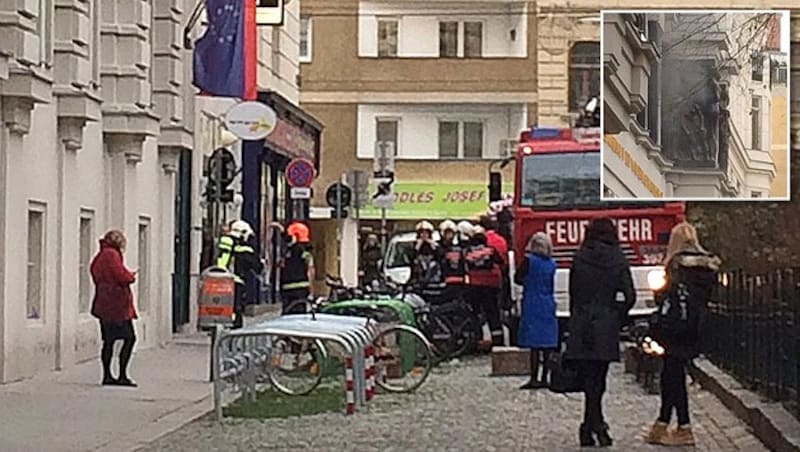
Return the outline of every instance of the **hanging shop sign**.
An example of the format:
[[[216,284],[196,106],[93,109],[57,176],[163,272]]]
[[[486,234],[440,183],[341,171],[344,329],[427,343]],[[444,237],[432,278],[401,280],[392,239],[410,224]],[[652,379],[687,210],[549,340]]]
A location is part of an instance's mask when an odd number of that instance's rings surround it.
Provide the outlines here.
[[[225,116],[225,124],[228,130],[242,140],[260,140],[266,138],[269,134],[273,132],[277,124],[277,116],[274,110],[263,103],[254,101],[248,101],[236,104],[228,110]]]
[[[266,138],[266,142],[277,151],[291,158],[296,158],[305,159],[313,162],[315,159],[316,141],[315,136],[293,123],[284,119],[279,119],[274,130]]]

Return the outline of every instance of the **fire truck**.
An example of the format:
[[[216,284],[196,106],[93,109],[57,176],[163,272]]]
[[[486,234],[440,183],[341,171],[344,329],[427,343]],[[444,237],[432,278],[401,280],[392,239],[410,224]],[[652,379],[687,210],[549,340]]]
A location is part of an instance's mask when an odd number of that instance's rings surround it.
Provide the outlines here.
[[[600,152],[601,132],[594,122],[591,127],[545,128],[534,127],[521,133],[516,155],[515,190],[512,207],[514,255],[524,256],[526,243],[532,234],[542,231],[549,235],[553,244],[553,256],[558,265],[555,286],[558,316],[563,320],[569,316],[568,284],[571,262],[583,239],[586,227],[593,218],[609,217],[616,225],[621,246],[630,263],[638,301],[631,312],[633,318],[649,315],[654,311],[653,291],[660,288],[664,281],[663,262],[671,228],[685,219],[685,204],[678,202],[624,202],[600,201],[600,176],[602,169]],[[514,299],[521,300],[521,287],[515,287]]]

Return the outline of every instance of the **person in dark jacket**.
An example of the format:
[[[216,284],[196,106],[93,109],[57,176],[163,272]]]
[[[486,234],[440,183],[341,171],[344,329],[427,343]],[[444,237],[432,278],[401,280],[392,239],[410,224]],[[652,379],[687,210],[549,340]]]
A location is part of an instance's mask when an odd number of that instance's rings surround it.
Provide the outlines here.
[[[700,351],[702,324],[713,289],[717,281],[716,273],[721,263],[720,259],[703,249],[700,245],[696,229],[684,221],[672,229],[665,262],[666,280],[664,287],[656,296],[659,306],[659,319],[670,318],[669,322],[659,320],[651,333],[664,350],[661,378],[661,405],[659,417],[644,438],[647,443],[673,446],[692,446],[695,442],[690,422],[686,377],[686,366]],[[667,429],[671,421],[673,408],[677,413],[678,428],[670,433]],[[670,309],[675,309],[675,316],[670,315]]]
[[[286,229],[289,239],[289,245],[282,261],[281,268],[281,297],[283,305],[283,314],[300,313],[305,312],[305,307],[298,304],[295,312],[287,311],[291,304],[298,300],[307,300],[311,295],[311,284],[315,277],[315,270],[313,257],[311,253],[310,230],[304,223],[294,222]]]
[[[465,250],[465,260],[468,283],[468,294],[467,298],[477,312],[483,312],[489,325],[491,338],[482,340],[480,344],[481,349],[490,350],[492,346],[500,346],[503,342],[503,332],[500,313],[500,297],[502,289],[502,271],[505,261],[497,249],[488,243],[485,229],[480,226],[474,226],[469,244]]]
[[[233,274],[235,283],[234,306],[234,320],[233,329],[244,327],[244,314],[247,297],[247,281],[249,276],[261,274],[263,270],[263,263],[259,258],[252,244],[254,233],[251,226],[243,220],[234,220],[225,229],[225,233],[220,239],[218,244],[219,254],[217,258],[216,267],[225,268]]]
[[[522,315],[518,338],[518,346],[530,349],[531,380],[520,389],[539,389],[547,386],[547,368],[539,363],[547,363],[550,353],[558,348],[559,340],[558,322],[556,314],[556,304],[554,296],[554,284],[556,264],[552,257],[552,246],[549,236],[541,231],[530,238],[527,248],[528,253],[519,263],[515,277],[515,282],[523,287]],[[539,375],[539,367],[543,369],[541,379]]]
[[[439,250],[443,275],[446,285],[442,298],[447,301],[462,297],[465,293],[466,276],[465,255],[465,242],[457,240],[458,228],[456,224],[450,220],[445,220],[439,225],[441,237],[439,244]]]
[[[609,218],[594,219],[587,228],[585,238],[574,259],[569,278],[570,311],[569,336],[567,343],[566,358],[576,364],[581,377],[585,396],[585,407],[583,423],[580,428],[580,446],[595,446],[595,436],[602,447],[610,446],[612,442],[602,411],[602,400],[606,387],[606,380],[610,362],[620,361],[620,329],[636,299],[629,263],[619,245],[616,227]],[[617,301],[617,293],[623,294],[623,302]]]
[[[382,257],[382,252],[380,243],[376,234],[368,234],[365,245],[362,251],[361,260],[362,284],[365,286],[371,285],[375,281],[380,281],[380,268],[379,263]]]
[[[134,306],[133,295],[130,287],[136,280],[136,272],[127,269],[123,261],[123,254],[127,244],[124,234],[118,230],[110,230],[100,241],[100,250],[91,263],[90,272],[96,288],[91,310],[92,315],[99,319],[102,343],[101,355],[102,369],[102,385],[126,386],[131,387],[137,386],[128,376],[127,371],[136,339],[132,321],[138,317]],[[114,343],[119,340],[124,341],[119,356],[119,371],[118,378],[113,377],[111,371]]]

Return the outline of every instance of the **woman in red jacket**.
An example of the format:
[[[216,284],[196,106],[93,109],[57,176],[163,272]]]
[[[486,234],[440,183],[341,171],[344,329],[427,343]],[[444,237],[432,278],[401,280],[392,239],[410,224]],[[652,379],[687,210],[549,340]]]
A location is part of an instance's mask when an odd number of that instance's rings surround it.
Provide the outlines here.
[[[100,241],[100,250],[91,263],[90,271],[96,288],[92,308],[92,315],[99,319],[103,344],[101,354],[103,369],[102,385],[110,385],[136,387],[135,383],[128,378],[127,369],[136,339],[132,320],[138,318],[133,302],[133,296],[130,286],[136,279],[136,271],[127,270],[123,262],[123,255],[127,242],[123,232],[111,229]],[[110,371],[114,344],[118,339],[123,341],[119,359],[119,378],[114,378]]]

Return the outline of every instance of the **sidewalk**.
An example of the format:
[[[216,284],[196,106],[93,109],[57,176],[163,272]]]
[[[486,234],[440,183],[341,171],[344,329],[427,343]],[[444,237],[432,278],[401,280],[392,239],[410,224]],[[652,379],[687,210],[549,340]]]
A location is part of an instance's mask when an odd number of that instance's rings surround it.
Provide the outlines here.
[[[208,344],[191,345],[173,343],[163,348],[151,348],[135,352],[131,364],[130,376],[139,384],[139,388],[100,387],[100,363],[96,359],[60,372],[50,372],[25,381],[0,386],[0,452],[24,452],[33,451],[50,452],[107,451],[124,452],[177,428],[212,409],[211,387],[208,381]]]

